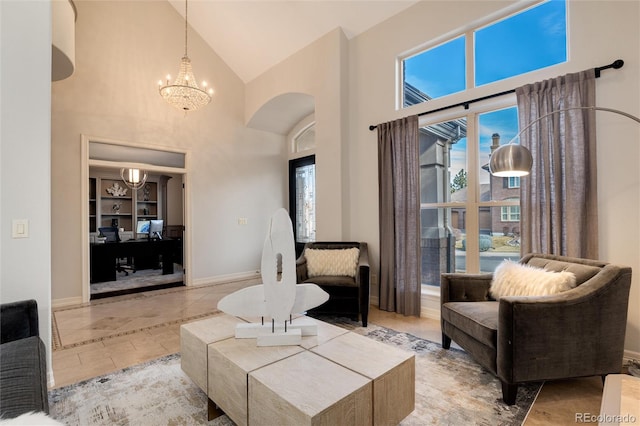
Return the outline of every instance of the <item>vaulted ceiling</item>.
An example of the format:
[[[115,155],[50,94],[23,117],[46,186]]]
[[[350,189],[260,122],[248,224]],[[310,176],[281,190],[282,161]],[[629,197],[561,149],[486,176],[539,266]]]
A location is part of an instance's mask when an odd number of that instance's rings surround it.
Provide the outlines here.
[[[354,37],[416,3],[418,0],[302,0],[296,1],[250,0],[191,0],[188,4],[188,20],[191,27],[196,31],[244,82],[248,82],[291,55],[337,27],[341,27],[348,38]],[[183,17],[185,12],[185,2],[181,0],[167,0]]]

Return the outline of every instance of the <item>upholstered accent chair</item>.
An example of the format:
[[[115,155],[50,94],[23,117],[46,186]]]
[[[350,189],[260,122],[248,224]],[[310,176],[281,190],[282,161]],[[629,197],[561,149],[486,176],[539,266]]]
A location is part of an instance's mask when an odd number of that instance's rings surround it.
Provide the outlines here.
[[[29,412],[40,412],[49,413],[47,390],[47,375],[45,346],[39,335],[38,308],[35,299],[0,304],[0,419],[7,419],[14,418]]]
[[[369,306],[370,282],[370,272],[367,243],[359,242],[313,242],[306,244],[302,253],[296,263],[298,283],[315,283],[329,294],[329,300],[323,304],[311,310],[310,313],[343,315],[351,318],[356,321],[361,317],[363,326],[367,326]]]
[[[466,350],[477,362],[497,376],[501,382],[504,402],[510,405],[515,403],[518,385],[523,383],[599,375],[603,377],[609,374],[620,373],[622,367],[628,303],[631,280],[631,268],[598,261],[542,254],[528,254],[519,263],[555,272],[568,271],[576,275],[576,287],[558,294],[543,296],[508,296],[493,300],[490,291],[493,274],[441,274],[441,323],[443,348],[449,349],[452,340]]]

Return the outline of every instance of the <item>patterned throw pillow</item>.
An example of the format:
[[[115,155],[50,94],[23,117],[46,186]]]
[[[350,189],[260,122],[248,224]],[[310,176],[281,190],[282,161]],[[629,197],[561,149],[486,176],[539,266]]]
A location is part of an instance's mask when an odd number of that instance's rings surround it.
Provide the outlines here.
[[[572,289],[576,286],[576,278],[573,273],[565,271],[560,272],[548,271],[543,269],[506,260],[495,269],[490,289],[490,295],[496,299],[507,296],[542,296],[555,294]]]
[[[346,276],[355,277],[359,255],[359,248],[342,249],[305,249],[304,255],[307,261],[307,272],[309,278],[319,276]]]

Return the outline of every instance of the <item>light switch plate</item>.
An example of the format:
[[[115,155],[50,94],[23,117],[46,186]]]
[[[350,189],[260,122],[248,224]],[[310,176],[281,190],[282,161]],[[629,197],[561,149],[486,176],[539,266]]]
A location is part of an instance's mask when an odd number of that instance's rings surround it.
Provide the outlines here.
[[[12,222],[12,238],[29,238],[29,223],[28,219],[14,219]]]

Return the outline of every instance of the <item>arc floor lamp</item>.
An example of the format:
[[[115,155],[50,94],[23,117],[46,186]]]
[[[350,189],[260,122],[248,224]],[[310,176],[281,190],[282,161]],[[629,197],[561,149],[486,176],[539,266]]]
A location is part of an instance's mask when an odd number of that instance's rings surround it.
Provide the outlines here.
[[[492,175],[500,177],[510,177],[525,176],[530,173],[533,162],[532,156],[530,152],[526,147],[515,143],[516,139],[527,130],[534,125],[547,117],[564,112],[574,110],[586,110],[605,111],[625,116],[639,123],[640,123],[640,118],[619,110],[604,107],[590,106],[584,107],[573,107],[555,110],[539,117],[526,126],[508,143],[497,148],[491,155],[489,166]]]

